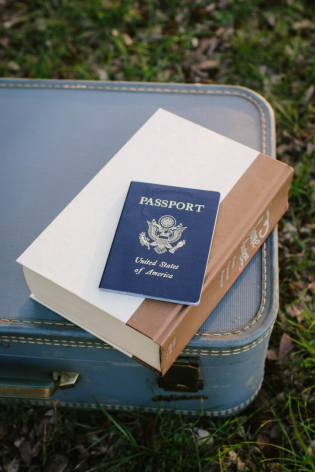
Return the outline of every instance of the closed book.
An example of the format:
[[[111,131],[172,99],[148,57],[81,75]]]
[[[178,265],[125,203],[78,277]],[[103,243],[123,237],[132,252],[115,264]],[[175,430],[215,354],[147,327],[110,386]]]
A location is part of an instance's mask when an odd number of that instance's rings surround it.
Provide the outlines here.
[[[220,193],[210,191],[137,182],[131,182],[100,284],[102,290],[189,305],[197,305],[200,301],[201,292],[219,205]]]
[[[288,192],[293,173],[290,167],[252,149],[163,110],[158,110],[27,249],[18,259],[24,270],[25,277],[34,299],[132,357],[163,375],[212,311],[261,245],[288,207]],[[220,204],[210,256],[207,267],[200,302],[197,306],[186,305],[101,291],[99,285],[114,237],[129,186],[132,181],[149,182],[154,184],[220,192]]]

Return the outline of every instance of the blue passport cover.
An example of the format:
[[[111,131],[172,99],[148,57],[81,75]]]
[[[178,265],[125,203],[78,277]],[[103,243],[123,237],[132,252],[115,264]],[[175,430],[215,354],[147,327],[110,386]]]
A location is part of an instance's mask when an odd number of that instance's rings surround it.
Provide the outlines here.
[[[219,206],[220,192],[184,188],[138,182],[131,182],[99,287],[101,290],[189,305],[198,305],[200,298]]]

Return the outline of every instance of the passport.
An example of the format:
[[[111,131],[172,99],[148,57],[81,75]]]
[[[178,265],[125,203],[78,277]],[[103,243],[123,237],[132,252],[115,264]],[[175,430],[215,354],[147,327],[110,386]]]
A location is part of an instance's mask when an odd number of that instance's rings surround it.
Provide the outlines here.
[[[198,305],[199,303],[220,201],[220,193],[216,191],[200,190],[139,182],[131,182],[99,287],[101,290],[189,305]]]

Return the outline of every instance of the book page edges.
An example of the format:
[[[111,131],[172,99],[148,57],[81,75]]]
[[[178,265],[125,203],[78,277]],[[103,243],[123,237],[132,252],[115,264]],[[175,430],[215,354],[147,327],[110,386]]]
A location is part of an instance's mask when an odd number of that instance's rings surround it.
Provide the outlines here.
[[[260,154],[236,184],[221,204],[208,265],[200,304],[194,307],[151,300],[145,300],[126,324],[145,333],[161,345],[161,361],[162,375],[166,372],[218,303],[242,271],[270,233],[288,207],[288,193],[293,174],[293,169],[263,154]],[[242,266],[239,258],[243,250]],[[154,312],[154,317],[148,314]]]
[[[25,278],[30,290],[33,295],[33,299],[102,340],[112,345],[119,350],[130,357],[135,357],[150,365],[159,372],[160,370],[160,347],[156,342],[145,335],[130,328],[126,324],[103,312],[99,309],[62,288],[28,268],[23,266]],[[48,288],[45,289],[41,280],[48,282]],[[62,307],[60,301],[63,297],[64,306]],[[122,348],[122,339],[126,340]]]
[[[56,313],[60,316],[65,317],[63,313],[55,308],[49,305],[35,296],[32,292],[29,297],[30,298],[38,303],[39,303],[44,306],[50,310],[55,312]],[[106,338],[102,337],[102,341],[113,347],[129,357],[134,357],[130,353],[124,350],[118,346],[106,339]],[[91,333],[90,334],[94,335],[96,334],[91,331],[87,331]],[[66,339],[62,342],[67,345],[67,343]],[[78,325],[81,329],[86,329],[81,326]],[[69,317],[69,319],[68,320],[72,322]],[[70,342],[68,346],[71,346]],[[73,321],[74,324],[78,324],[76,323]]]

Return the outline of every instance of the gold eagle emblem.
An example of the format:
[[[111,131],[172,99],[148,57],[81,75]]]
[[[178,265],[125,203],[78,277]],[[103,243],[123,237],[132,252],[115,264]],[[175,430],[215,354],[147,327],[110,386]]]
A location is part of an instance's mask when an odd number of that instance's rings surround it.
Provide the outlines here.
[[[148,235],[153,241],[152,243],[146,236],[145,232],[139,233],[139,239],[142,246],[147,246],[149,250],[151,245],[158,254],[162,254],[168,251],[173,253],[179,248],[185,245],[186,241],[185,240],[179,241],[175,247],[170,244],[177,242],[181,238],[183,231],[188,227],[183,227],[182,223],[176,226],[176,221],[174,217],[169,215],[166,215],[161,217],[157,223],[154,218],[151,222],[147,220],[148,226]]]

